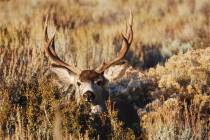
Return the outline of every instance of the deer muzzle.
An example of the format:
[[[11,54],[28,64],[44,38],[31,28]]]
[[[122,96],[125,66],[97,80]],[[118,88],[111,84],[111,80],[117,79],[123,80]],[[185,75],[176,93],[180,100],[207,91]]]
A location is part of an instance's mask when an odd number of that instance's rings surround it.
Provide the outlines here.
[[[95,98],[95,97],[94,93],[90,91],[86,91],[83,95],[83,97],[85,100],[85,101],[89,102],[93,102]]]

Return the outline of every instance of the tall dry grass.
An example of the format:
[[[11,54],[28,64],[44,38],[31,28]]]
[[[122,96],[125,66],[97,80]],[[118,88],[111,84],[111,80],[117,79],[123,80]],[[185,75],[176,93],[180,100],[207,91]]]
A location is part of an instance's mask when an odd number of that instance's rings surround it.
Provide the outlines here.
[[[209,48],[210,38],[209,34],[210,30],[210,2],[207,0],[188,0],[184,1],[172,0],[164,0],[160,1],[152,0],[95,0],[91,1],[81,0],[62,0],[58,1],[54,0],[21,0],[17,1],[13,0],[2,0],[0,3],[0,119],[0,138],[7,139],[54,139],[58,137],[63,137],[63,139],[89,139],[93,138],[104,139],[151,139],[208,139],[210,121],[209,116]],[[110,112],[104,114],[100,116],[89,116],[88,111],[88,105],[75,106],[74,102],[70,102],[60,109],[60,116],[55,117],[56,112],[56,108],[66,101],[66,94],[70,91],[63,91],[53,84],[53,76],[48,75],[48,61],[44,54],[43,46],[44,42],[43,26],[46,15],[49,15],[49,36],[56,32],[56,50],[62,59],[81,68],[94,68],[104,61],[114,58],[121,44],[120,32],[124,30],[125,22],[129,9],[133,10],[134,18],[134,41],[126,58],[135,68],[145,70],[149,69],[149,72],[143,71],[147,78],[153,79],[152,87],[145,87],[145,89],[134,94],[141,95],[143,92],[144,97],[138,99],[136,104],[141,104],[141,109],[147,110],[140,113],[140,124],[141,130],[137,134],[136,129],[126,128],[119,119],[117,113],[110,108]],[[159,62],[162,66],[157,66]],[[151,107],[154,103],[155,107]],[[157,67],[153,69],[148,68]]]

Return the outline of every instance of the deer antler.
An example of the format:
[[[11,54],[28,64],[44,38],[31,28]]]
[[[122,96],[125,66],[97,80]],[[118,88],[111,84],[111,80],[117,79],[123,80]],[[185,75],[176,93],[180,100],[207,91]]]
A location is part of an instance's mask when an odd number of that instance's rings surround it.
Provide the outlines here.
[[[125,36],[122,32],[123,43],[122,41],[122,46],[120,51],[115,59],[107,63],[104,62],[98,69],[97,67],[97,71],[100,73],[102,73],[111,66],[116,64],[121,60],[122,60],[128,51],[129,48],[132,42],[133,38],[133,32],[132,28],[133,22],[133,16],[131,10],[130,13],[129,23],[128,27],[129,26],[128,28],[127,25],[126,26],[126,34]]]
[[[49,39],[47,31],[48,19],[48,15],[46,18],[44,30],[45,34],[45,51],[48,57],[52,60],[52,64],[50,64],[54,67],[64,68],[78,75],[81,73],[81,72],[82,71],[77,68],[66,63],[58,57],[57,53],[55,51],[55,46],[54,41],[55,35],[52,35],[54,36],[50,39]]]

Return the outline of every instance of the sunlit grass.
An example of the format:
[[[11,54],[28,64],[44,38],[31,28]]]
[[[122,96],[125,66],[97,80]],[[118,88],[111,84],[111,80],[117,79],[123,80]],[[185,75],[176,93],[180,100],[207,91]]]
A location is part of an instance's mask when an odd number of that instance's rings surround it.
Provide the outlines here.
[[[208,139],[208,128],[210,124],[209,112],[210,78],[210,53],[209,49],[210,39],[210,2],[207,0],[193,0],[185,1],[165,0],[161,1],[153,0],[118,0],[114,1],[108,0],[96,0],[92,1],[80,0],[30,0],[21,0],[17,1],[13,0],[1,0],[0,5],[0,117],[0,138],[11,139],[54,139],[62,137],[64,139],[90,139],[94,138],[103,139],[135,139],[135,137],[146,139]],[[44,34],[43,27],[46,16],[49,15],[49,36],[56,34],[55,42],[56,46],[56,51],[62,59],[83,69],[91,69],[95,68],[105,60],[109,60],[115,57],[122,41],[120,34],[124,29],[130,8],[134,16],[134,40],[126,58],[133,67],[141,70],[145,74],[143,79],[149,79],[149,84],[144,89],[134,93],[131,92],[132,97],[141,96],[131,103],[141,105],[141,109],[137,109],[140,114],[140,133],[124,126],[123,122],[118,119],[117,111],[113,110],[110,104],[108,104],[109,112],[96,116],[90,116],[87,103],[78,107],[74,101],[66,101],[67,91],[61,91],[54,82],[54,75],[49,75],[49,65],[44,53]]]

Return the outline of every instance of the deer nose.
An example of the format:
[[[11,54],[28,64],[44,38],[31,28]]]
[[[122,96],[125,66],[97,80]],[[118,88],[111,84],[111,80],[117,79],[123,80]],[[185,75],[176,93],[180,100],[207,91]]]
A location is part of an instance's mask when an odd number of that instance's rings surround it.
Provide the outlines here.
[[[86,91],[83,95],[84,99],[88,102],[92,102],[95,98],[95,97],[94,93],[90,91]]]

